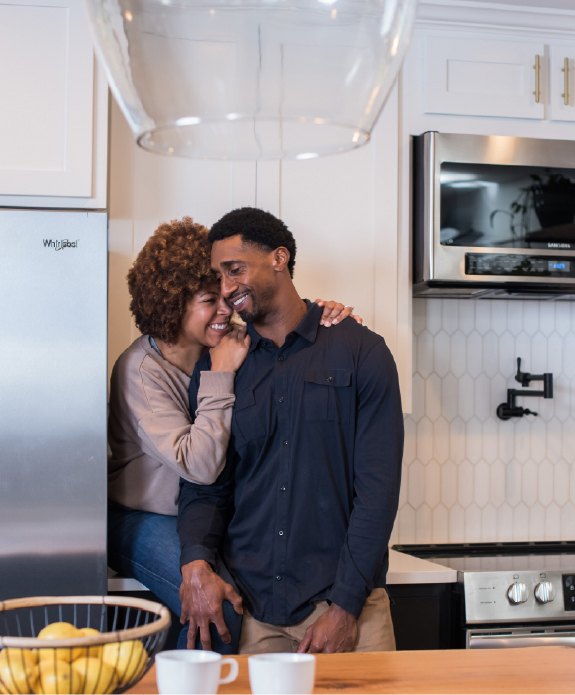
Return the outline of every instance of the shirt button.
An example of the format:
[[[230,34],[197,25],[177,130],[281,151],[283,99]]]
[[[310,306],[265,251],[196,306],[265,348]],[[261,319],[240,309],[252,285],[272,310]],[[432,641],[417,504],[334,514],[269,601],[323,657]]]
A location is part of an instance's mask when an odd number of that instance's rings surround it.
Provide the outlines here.
[[[287,486],[283,485],[280,487],[280,491],[284,492],[286,491],[286,487]]]
[[[279,360],[277,361],[285,361],[285,356],[283,355],[279,355],[277,359]]]
[[[285,439],[282,443],[283,446],[287,446],[288,445],[288,441],[286,440]]]
[[[281,529],[278,533],[279,536],[283,536],[284,535],[284,531],[282,530]]]
[[[275,578],[277,581],[281,581],[282,580],[282,576],[278,575],[277,574]]]
[[[279,404],[280,403],[284,403],[285,399],[285,397],[284,396],[280,396],[278,399]]]
[[[326,378],[326,381],[329,383],[333,383],[334,379],[334,377],[332,376],[330,376]]]

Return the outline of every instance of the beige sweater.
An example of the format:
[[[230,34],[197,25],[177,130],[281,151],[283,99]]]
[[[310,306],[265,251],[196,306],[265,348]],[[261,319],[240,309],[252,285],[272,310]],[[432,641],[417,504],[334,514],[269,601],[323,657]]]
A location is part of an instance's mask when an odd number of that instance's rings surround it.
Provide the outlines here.
[[[201,372],[198,396],[198,408],[194,423],[189,422],[188,389],[190,377],[161,357],[150,345],[148,336],[140,336],[118,359],[112,371],[110,392],[108,438],[111,453],[108,464],[108,495],[111,500],[130,508],[172,515],[176,515],[180,476],[192,482],[208,484],[215,480],[223,468],[229,438],[232,410],[235,399],[233,391],[234,372]]]

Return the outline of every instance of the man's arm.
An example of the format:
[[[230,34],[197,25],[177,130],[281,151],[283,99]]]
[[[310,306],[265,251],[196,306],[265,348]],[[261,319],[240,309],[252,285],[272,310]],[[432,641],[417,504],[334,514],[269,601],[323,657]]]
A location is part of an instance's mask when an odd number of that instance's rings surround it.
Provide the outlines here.
[[[382,340],[373,347],[357,367],[358,408],[356,414],[357,424],[354,453],[354,502],[345,542],[342,549],[335,579],[330,593],[331,607],[308,629],[297,651],[350,651],[357,641],[357,619],[370,592],[387,559],[388,545],[398,506],[403,448],[403,418],[397,373],[394,359]]]
[[[216,564],[218,552],[229,521],[232,507],[232,467],[229,463],[214,485],[200,486],[181,479],[178,518],[178,531],[180,538],[182,583],[180,587],[180,599],[182,607],[181,623],[189,622],[188,647],[193,649],[198,629],[203,648],[211,648],[210,623],[214,624],[224,643],[230,642],[230,634],[224,620],[222,605],[224,600],[229,600],[238,614],[242,612],[242,600],[232,586],[220,578],[213,569]]]

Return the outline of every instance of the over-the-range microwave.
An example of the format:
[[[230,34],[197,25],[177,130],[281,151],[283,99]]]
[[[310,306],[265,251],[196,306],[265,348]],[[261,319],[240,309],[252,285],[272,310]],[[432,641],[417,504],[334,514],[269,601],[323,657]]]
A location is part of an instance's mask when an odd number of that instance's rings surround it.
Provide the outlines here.
[[[413,138],[413,294],[417,297],[441,296],[446,297],[575,299],[575,142],[500,136],[483,136],[427,132]]]

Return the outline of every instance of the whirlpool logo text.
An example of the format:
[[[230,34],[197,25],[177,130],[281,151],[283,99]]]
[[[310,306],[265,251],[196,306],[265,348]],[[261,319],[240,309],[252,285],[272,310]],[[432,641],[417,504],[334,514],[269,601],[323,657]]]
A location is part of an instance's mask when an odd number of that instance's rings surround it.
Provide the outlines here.
[[[62,239],[58,240],[50,239],[44,239],[43,242],[44,247],[54,249],[55,251],[59,251],[68,248],[78,248],[78,239],[74,240]]]

